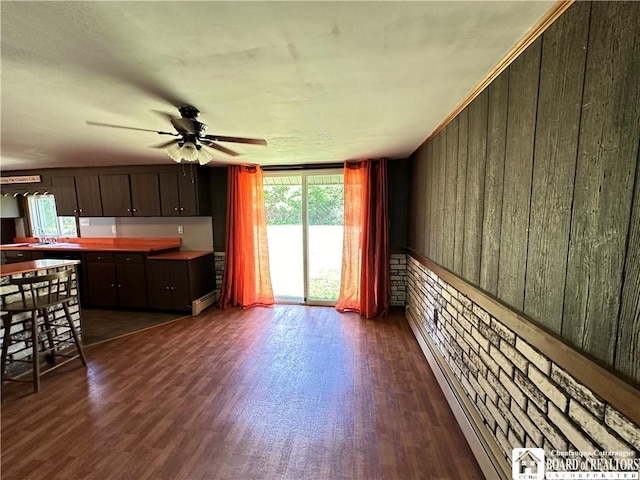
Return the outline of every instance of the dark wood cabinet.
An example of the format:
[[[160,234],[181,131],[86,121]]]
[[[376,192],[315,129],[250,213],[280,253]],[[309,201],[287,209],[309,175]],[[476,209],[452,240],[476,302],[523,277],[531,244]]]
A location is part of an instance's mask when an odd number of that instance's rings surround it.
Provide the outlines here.
[[[160,199],[160,193],[158,173],[141,173],[139,174],[133,174],[129,175],[130,182],[132,214],[135,216],[161,216]]]
[[[207,175],[203,170],[193,166],[187,166],[176,170],[172,172],[163,172],[159,174],[160,191],[161,199],[161,212],[162,216],[187,216],[210,215],[210,202],[208,194],[208,180]]]
[[[139,253],[86,253],[86,269],[85,280],[88,299],[87,302],[89,306],[106,307],[147,308],[147,302],[146,281],[144,255]]]
[[[56,208],[58,216],[78,216],[78,206],[76,194],[75,177],[73,176],[55,176],[51,178],[52,188],[55,198]]]
[[[131,207],[130,184],[128,175],[124,174],[118,174],[114,175],[99,175],[100,190],[100,194],[102,205],[102,213],[104,216],[117,217],[129,216],[132,214]]]
[[[160,195],[158,177],[156,173],[143,174],[121,174],[99,175],[103,216],[123,217],[128,216],[160,216]]]
[[[85,281],[86,301],[88,305],[100,307],[112,307],[118,307],[117,282],[115,264],[113,260],[113,255],[108,253],[103,254],[93,253],[87,253],[84,274]]]
[[[191,311],[193,301],[215,290],[215,278],[213,258],[213,253],[207,253],[191,259],[177,259],[167,258],[162,255],[147,258],[147,282],[149,307],[164,310]]]
[[[8,264],[28,261],[40,259],[44,258],[44,252],[40,251],[18,250],[7,250],[2,252],[4,257],[4,263]]]
[[[78,215],[84,217],[97,217],[103,215],[100,188],[99,177],[96,175],[84,175],[75,177],[75,183],[78,208]]]

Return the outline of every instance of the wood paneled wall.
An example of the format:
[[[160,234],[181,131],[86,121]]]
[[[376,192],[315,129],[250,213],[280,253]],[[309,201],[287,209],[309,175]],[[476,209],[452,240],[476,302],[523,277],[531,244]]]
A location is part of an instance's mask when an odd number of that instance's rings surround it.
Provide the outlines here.
[[[640,2],[578,2],[568,9],[473,101],[455,119],[412,155],[409,246],[462,278],[488,292],[562,338],[571,345],[634,382],[640,382],[640,28]]]

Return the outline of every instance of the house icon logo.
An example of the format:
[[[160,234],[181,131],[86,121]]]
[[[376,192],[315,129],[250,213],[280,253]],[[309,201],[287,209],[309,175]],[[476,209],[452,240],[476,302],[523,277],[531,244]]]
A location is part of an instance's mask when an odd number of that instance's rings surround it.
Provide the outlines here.
[[[544,450],[540,448],[517,448],[512,450],[512,480],[544,480]]]

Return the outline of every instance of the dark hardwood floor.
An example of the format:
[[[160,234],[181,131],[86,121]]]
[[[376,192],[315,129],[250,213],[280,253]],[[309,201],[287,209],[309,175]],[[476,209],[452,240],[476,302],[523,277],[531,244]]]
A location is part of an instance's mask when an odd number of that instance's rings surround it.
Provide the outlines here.
[[[2,479],[408,479],[474,479],[483,477],[404,318],[400,314],[377,320],[365,320],[354,314],[341,314],[327,307],[277,306],[273,308],[219,310],[211,308],[201,315],[86,348],[89,368],[74,363],[43,376],[41,393],[31,394],[31,384],[5,384],[2,389]]]

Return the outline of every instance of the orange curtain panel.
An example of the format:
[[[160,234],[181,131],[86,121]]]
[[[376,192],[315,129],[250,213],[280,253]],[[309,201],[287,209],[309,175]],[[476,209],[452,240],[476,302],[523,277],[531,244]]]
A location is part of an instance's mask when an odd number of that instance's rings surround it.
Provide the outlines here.
[[[366,160],[358,162],[346,162],[344,169],[344,227],[342,268],[340,292],[336,307],[338,311],[355,311],[368,318],[386,315],[390,304],[388,209],[386,159],[376,161]]]
[[[222,308],[233,306],[249,307],[254,306],[270,306],[274,304],[274,300],[270,277],[266,217],[262,179],[262,171],[259,167],[229,166],[228,187],[226,256],[220,304]]]

